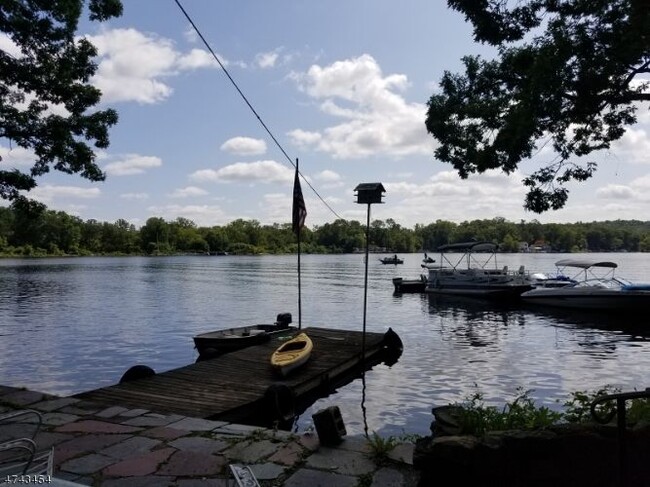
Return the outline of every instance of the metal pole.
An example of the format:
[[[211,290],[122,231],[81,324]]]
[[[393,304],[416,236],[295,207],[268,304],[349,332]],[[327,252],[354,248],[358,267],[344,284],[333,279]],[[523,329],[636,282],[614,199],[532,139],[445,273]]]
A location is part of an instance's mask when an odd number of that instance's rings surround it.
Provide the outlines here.
[[[297,233],[297,243],[298,259],[297,263],[298,277],[298,315],[299,331],[301,328],[301,229],[299,225]],[[298,171],[299,163],[298,157],[296,160],[296,171]]]
[[[617,420],[619,447],[619,481],[621,487],[628,487],[628,476],[627,453],[626,417],[625,398],[621,397],[617,397]]]
[[[368,270],[369,248],[369,231],[370,219],[371,205],[368,203],[367,216],[366,238],[365,261],[365,268],[364,291],[363,323],[362,348],[362,358],[365,362],[365,349],[366,327],[367,294],[368,290]]]
[[[298,309],[299,327],[299,331],[301,328],[301,241],[300,236],[301,232],[299,228],[297,237],[298,249]]]
[[[363,316],[363,325],[362,342],[361,355],[362,377],[362,401],[361,405],[364,423],[364,433],[367,439],[368,435],[368,428],[365,401],[365,390],[366,386],[365,381],[365,359],[366,337],[366,326],[367,304],[368,280],[369,245],[369,230],[370,222],[371,204],[368,203],[367,215],[366,238],[365,261],[364,295]]]

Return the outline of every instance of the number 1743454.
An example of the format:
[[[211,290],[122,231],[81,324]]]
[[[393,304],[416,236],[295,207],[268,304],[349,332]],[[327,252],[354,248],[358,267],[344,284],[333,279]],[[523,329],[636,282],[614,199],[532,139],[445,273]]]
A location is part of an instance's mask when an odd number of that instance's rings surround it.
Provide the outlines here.
[[[34,475],[7,475],[4,481],[8,484],[30,484],[34,485],[39,484],[48,484],[52,482],[52,477],[49,475],[41,475],[38,474]]]

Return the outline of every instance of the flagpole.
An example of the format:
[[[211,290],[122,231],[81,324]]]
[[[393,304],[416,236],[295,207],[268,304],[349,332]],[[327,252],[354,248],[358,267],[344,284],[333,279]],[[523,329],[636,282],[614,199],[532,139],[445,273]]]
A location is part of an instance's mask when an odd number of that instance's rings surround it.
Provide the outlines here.
[[[301,229],[299,224],[297,234],[297,241],[298,259],[297,263],[298,277],[298,319],[299,331],[301,328]],[[296,172],[299,178],[299,161],[296,157]]]

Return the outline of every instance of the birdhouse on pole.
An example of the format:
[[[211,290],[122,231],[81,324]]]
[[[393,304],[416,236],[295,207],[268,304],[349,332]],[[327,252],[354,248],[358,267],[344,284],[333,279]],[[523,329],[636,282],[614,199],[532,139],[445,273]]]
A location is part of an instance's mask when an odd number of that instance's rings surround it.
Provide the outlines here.
[[[353,190],[356,192],[357,200],[356,202],[359,204],[367,204],[382,203],[382,196],[386,191],[381,183],[361,183]]]

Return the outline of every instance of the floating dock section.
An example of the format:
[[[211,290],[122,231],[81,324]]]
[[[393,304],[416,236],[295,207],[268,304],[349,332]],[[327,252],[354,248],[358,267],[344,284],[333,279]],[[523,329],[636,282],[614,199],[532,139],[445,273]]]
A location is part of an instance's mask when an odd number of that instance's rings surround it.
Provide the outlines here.
[[[363,332],[310,327],[302,329],[312,338],[314,347],[309,362],[285,378],[279,377],[270,366],[270,355],[282,342],[280,338],[273,338],[268,342],[151,376],[78,394],[73,397],[104,404],[146,409],[154,412],[179,414],[187,416],[262,425],[281,420],[287,421],[302,412],[317,399],[352,381],[364,371],[381,362],[393,364],[402,352],[402,344],[397,334],[390,329],[385,333],[365,333],[365,360],[362,360]]]

